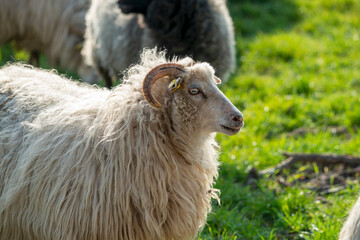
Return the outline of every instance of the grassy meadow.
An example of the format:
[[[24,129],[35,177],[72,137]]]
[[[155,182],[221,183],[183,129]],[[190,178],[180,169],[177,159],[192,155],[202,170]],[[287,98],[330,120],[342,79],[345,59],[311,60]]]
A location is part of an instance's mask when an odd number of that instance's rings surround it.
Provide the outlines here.
[[[339,191],[324,194],[312,185],[305,184],[303,180],[319,176],[329,168],[315,164],[298,164],[294,168],[284,170],[279,176],[269,175],[253,179],[248,178],[249,169],[255,168],[261,170],[275,165],[285,159],[281,152],[300,153],[328,153],[360,156],[360,40],[360,1],[356,0],[228,0],[229,9],[233,18],[236,34],[237,68],[229,81],[220,88],[244,114],[245,126],[240,134],[230,137],[223,135],[216,136],[221,146],[221,165],[216,187],[221,190],[221,206],[214,201],[213,210],[209,215],[208,221],[198,239],[209,239],[278,240],[293,239],[336,240],[348,212],[358,195],[360,186],[357,175],[345,179],[346,185]],[[2,45],[0,49],[0,65],[10,60],[27,60],[29,56],[28,52],[12,50],[9,45]],[[335,188],[339,185],[332,177],[328,184]],[[45,61],[41,58],[42,66],[47,67]],[[302,134],[295,134],[298,129],[302,129]],[[338,132],[333,129],[343,129]]]

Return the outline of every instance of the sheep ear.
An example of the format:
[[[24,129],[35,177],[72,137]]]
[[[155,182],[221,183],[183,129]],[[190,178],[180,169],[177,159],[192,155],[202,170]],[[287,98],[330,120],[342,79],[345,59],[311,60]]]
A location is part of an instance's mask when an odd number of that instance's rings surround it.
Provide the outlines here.
[[[178,77],[186,72],[183,66],[178,64],[172,63],[167,63],[158,66],[152,69],[146,76],[144,80],[142,90],[144,98],[147,100],[150,105],[156,108],[161,108],[162,106],[153,96],[151,92],[151,89],[153,85],[157,80],[162,78],[166,76],[170,76],[171,78],[176,77],[174,78],[180,79],[182,79]],[[178,86],[180,86],[180,81],[179,79]]]
[[[214,77],[216,84],[220,84],[221,83],[221,79],[215,76]]]
[[[172,90],[172,92],[174,92],[179,88],[181,83],[182,83],[182,78],[178,77],[178,78],[172,80],[169,85],[168,88]]]

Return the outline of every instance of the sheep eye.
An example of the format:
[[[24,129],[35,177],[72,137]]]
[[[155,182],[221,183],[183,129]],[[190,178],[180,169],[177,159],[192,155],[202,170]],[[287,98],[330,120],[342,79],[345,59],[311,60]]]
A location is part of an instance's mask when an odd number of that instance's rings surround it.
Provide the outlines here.
[[[195,95],[201,92],[200,91],[200,90],[196,88],[190,88],[189,91],[190,94]]]

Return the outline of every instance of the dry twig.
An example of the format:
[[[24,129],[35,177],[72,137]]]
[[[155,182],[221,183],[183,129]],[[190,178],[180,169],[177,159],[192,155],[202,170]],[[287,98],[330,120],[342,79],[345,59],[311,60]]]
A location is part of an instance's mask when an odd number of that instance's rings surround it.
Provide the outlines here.
[[[357,157],[345,155],[325,154],[316,154],[294,153],[296,154],[290,153],[282,153],[287,159],[281,162],[275,166],[258,172],[260,176],[267,174],[279,173],[282,169],[290,167],[299,161],[304,163],[309,162],[313,162],[324,165],[329,165],[342,164],[350,166],[356,166],[360,165],[360,157]],[[360,171],[358,168],[357,171]]]

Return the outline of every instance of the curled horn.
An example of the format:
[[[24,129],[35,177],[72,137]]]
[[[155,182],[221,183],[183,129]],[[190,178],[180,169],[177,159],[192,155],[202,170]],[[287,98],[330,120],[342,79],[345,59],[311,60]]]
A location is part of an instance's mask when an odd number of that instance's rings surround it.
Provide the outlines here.
[[[159,79],[165,76],[175,76],[185,72],[185,70],[183,66],[178,64],[172,63],[165,63],[167,64],[162,64],[152,69],[146,76],[143,82],[143,86],[142,89],[144,98],[149,102],[149,104],[156,108],[161,108],[162,106],[153,96],[151,92],[152,85]]]

